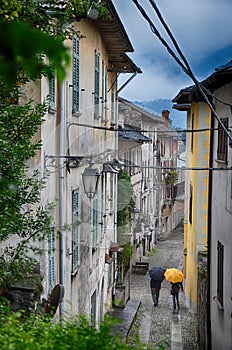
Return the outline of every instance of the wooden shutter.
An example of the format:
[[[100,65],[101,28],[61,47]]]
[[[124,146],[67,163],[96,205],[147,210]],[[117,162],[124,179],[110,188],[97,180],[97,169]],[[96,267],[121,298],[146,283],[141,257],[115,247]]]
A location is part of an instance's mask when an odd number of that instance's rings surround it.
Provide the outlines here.
[[[77,223],[78,215],[78,208],[79,194],[78,190],[74,190],[72,193],[72,273],[73,271],[74,273],[78,266],[78,227]]]
[[[224,247],[222,243],[218,241],[217,248],[218,252],[217,271],[217,299],[221,306],[222,308],[223,306],[223,282],[224,264]]]
[[[73,113],[78,112],[79,110],[79,40],[77,36],[75,35],[74,34],[73,41]]]
[[[52,289],[55,285],[56,281],[55,274],[55,238],[54,227],[51,227],[48,238],[48,284],[49,290],[53,290]]]
[[[228,139],[228,138],[227,134],[224,129],[220,123],[218,123],[218,141],[217,158],[218,160],[225,161],[226,163],[227,159]],[[228,131],[228,118],[221,118],[221,121],[222,123]]]
[[[114,88],[115,89],[114,83],[112,80],[111,96],[111,124],[114,124],[115,122],[115,92]]]
[[[51,78],[50,76],[49,85],[49,108],[53,110],[55,110],[55,81],[55,75],[53,71]]]
[[[102,62],[102,87],[101,104],[101,116],[103,121],[104,121],[105,113],[105,69],[104,62]]]
[[[97,244],[98,236],[98,194],[96,194],[93,200],[93,248],[95,248]]]
[[[100,55],[95,49],[95,58],[94,75],[94,107],[95,117],[98,117],[99,115],[99,102],[100,96],[99,96],[100,78]]]

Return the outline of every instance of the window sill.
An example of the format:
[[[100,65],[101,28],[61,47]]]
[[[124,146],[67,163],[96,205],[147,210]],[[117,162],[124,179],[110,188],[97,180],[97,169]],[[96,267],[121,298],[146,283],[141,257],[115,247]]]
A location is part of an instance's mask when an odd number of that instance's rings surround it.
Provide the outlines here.
[[[80,117],[82,113],[80,112],[72,112],[72,116],[75,117]]]
[[[48,109],[48,113],[52,115],[54,115],[56,113],[56,109],[55,108],[49,107]]]
[[[221,311],[224,311],[224,308],[219,301],[216,295],[215,297],[214,295],[213,299],[216,303],[218,307]]]
[[[99,120],[101,117],[98,112],[94,112],[94,119]]]
[[[73,278],[77,275],[79,267],[79,266],[72,272],[71,273],[71,278]]]
[[[215,159],[215,161],[217,164],[224,165],[226,166],[228,163],[228,161],[221,160],[217,159]]]

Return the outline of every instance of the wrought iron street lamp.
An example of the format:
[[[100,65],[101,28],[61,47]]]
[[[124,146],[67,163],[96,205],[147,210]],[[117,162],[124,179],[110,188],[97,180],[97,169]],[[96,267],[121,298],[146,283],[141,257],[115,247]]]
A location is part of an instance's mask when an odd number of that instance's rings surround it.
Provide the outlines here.
[[[83,185],[84,187],[84,191],[89,199],[90,199],[94,198],[95,194],[96,194],[99,180],[101,174],[99,173],[98,169],[93,167],[94,164],[95,163],[91,160],[88,167],[86,168],[82,174]]]

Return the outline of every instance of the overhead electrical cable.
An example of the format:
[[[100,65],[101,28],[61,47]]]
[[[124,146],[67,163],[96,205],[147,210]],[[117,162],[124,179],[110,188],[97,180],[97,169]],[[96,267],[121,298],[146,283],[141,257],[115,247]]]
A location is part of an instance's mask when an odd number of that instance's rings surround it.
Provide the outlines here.
[[[232,143],[232,137],[231,132],[227,130],[213,106],[209,100],[200,82],[198,81],[193,73],[187,60],[170,30],[163,18],[158,8],[153,0],[149,0],[158,17],[163,25],[166,31],[177,51],[183,61],[183,62],[179,59],[166,41],[162,37],[152,21],[142,6],[138,2],[137,0],[132,0],[139,10],[140,12],[149,24],[152,31],[158,38],[161,42],[167,49],[167,50],[178,64],[179,64],[184,72],[192,79],[196,86],[196,87],[201,94],[205,101],[206,102],[216,118],[218,122],[224,130],[230,140],[230,143]]]

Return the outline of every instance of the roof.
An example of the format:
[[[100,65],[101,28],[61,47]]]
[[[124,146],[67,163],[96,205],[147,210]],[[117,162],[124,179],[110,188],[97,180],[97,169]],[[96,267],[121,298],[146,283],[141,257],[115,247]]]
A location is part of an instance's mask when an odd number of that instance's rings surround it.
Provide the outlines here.
[[[137,130],[133,130],[133,127],[127,127],[125,126],[123,130],[119,130],[118,134],[119,140],[124,140],[133,141],[141,144],[142,143],[151,143],[152,141],[152,139],[147,137],[138,131]]]
[[[211,92],[212,92],[221,87],[231,82],[232,82],[232,59],[229,62],[215,69],[214,73],[209,76],[204,80],[200,83]],[[203,98],[195,85],[193,85],[188,87],[181,89],[172,101],[176,104],[172,107],[179,110],[187,110],[190,106],[191,102],[196,101],[203,101]]]
[[[122,106],[124,109],[124,106],[128,107],[129,110],[131,110],[131,114],[133,114],[133,111],[137,112],[141,117],[143,119],[149,120],[150,122],[152,121],[159,124],[163,124],[163,121],[161,117],[144,109],[129,101],[121,97],[118,98],[119,106],[119,110]]]
[[[109,60],[112,65],[112,70],[121,73],[142,73],[141,69],[133,62],[131,58],[127,56],[126,52],[133,52],[134,50],[126,32],[122,23],[119,17],[111,0],[104,0],[104,4],[107,8],[108,12],[107,18],[98,17],[96,18],[91,18],[90,14],[87,13],[77,20],[81,20],[83,18],[88,17],[95,26],[99,31],[108,53]],[[61,12],[65,10],[65,4],[64,0],[59,0],[54,4],[41,0],[40,5],[44,8],[50,10],[51,8]]]

